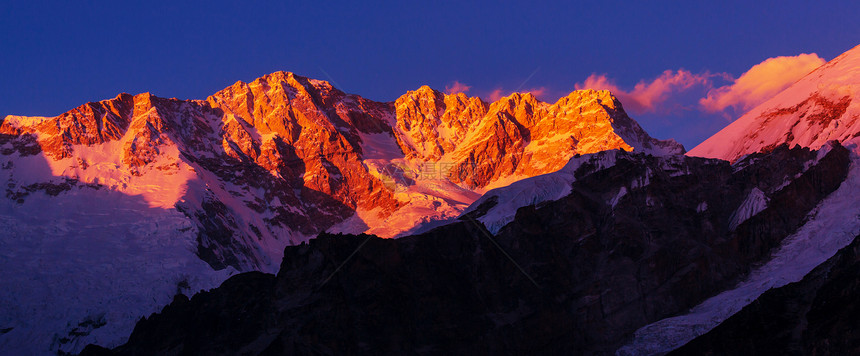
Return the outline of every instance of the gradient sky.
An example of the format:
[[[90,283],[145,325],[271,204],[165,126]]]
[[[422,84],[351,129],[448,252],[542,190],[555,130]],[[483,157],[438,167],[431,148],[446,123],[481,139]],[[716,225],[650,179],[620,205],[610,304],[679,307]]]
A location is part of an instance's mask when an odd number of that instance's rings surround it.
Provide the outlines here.
[[[121,92],[151,92],[157,96],[199,100],[237,81],[248,81],[279,69],[329,81],[342,90],[386,102],[424,84],[442,90],[458,81],[470,87],[468,94],[488,98],[494,92],[506,94],[516,89],[537,91],[542,99],[554,101],[594,74],[623,90],[633,91],[636,83],[649,83],[667,71],[687,70],[693,77],[709,75],[711,82],[674,91],[649,110],[633,110],[625,103],[632,116],[654,137],[679,139],[689,149],[737,117],[736,107],[712,113],[702,109],[698,102],[711,90],[727,84],[767,58],[812,53],[829,60],[860,43],[860,2],[762,1],[713,2],[668,1],[552,3],[548,2],[501,2],[481,4],[436,1],[384,3],[322,1],[269,3],[237,1],[173,2],[4,1],[0,6],[0,114],[54,116],[86,102],[114,97]]]

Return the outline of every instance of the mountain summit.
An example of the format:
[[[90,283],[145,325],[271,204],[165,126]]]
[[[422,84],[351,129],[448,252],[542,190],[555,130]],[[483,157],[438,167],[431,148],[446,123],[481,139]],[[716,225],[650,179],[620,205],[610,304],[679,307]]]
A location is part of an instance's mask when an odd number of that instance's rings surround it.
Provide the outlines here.
[[[729,160],[734,161],[747,154],[770,150],[783,143],[818,149],[828,141],[833,140],[844,142],[860,134],[860,103],[853,99],[860,93],[860,46],[857,46],[811,72],[791,86],[747,113],[690,151],[689,155]]]
[[[562,168],[572,156],[616,149],[660,154],[683,153],[683,147],[675,142],[654,140],[624,112],[619,101],[607,91],[578,90],[552,104],[541,102],[532,95],[516,93],[490,104],[465,94],[447,95],[425,86],[409,92],[392,103],[376,102],[335,89],[328,82],[306,78],[287,72],[276,72],[247,83],[239,82],[203,100],[162,99],[148,93],[136,95],[120,94],[117,98],[86,104],[53,118],[8,116],[0,124],[5,160],[14,161],[14,156],[42,156],[51,174],[23,177],[18,170],[9,171],[12,192],[23,190],[21,183],[36,184],[63,178],[86,184],[95,184],[130,195],[141,196],[152,206],[181,211],[199,227],[200,256],[218,269],[228,264],[240,269],[258,269],[279,258],[284,245],[297,243],[326,230],[357,233],[368,232],[388,238],[402,233],[423,221],[455,217],[485,190]]]
[[[541,102],[532,95],[516,93],[492,103],[462,94],[448,95],[424,86],[391,102],[376,102],[335,89],[330,83],[280,71],[246,83],[240,81],[202,100],[165,99],[149,94],[121,94],[114,98],[85,104],[55,117],[7,116],[0,121],[0,181],[7,197],[0,200],[0,247],[0,267],[10,275],[0,283],[0,296],[10,306],[0,313],[0,349],[9,354],[27,354],[50,349],[52,353],[77,352],[87,343],[117,344],[139,318],[168,303],[174,295],[213,288],[237,271],[277,272],[286,246],[300,244],[322,233],[370,233],[385,237],[401,236],[437,222],[456,218],[485,191],[528,177],[557,171],[574,156],[615,149],[660,155],[685,152],[676,142],[655,140],[624,112],[619,101],[607,91],[578,90],[552,104]]]

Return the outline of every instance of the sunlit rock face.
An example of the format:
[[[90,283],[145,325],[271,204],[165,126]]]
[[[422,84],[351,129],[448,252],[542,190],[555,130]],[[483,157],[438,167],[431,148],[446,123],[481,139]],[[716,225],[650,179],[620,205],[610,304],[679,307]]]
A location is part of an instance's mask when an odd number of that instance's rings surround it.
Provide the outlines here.
[[[529,94],[516,93],[491,103],[463,94],[447,95],[424,86],[386,104],[337,91],[328,83],[278,71],[249,83],[240,82],[204,100],[165,99],[143,94],[92,103],[55,118],[6,117],[0,125],[0,167],[6,190],[0,225],[18,238],[2,247],[4,269],[26,269],[25,277],[6,284],[30,283],[45,296],[54,283],[75,291],[108,290],[109,304],[92,292],[74,294],[87,313],[59,313],[67,327],[22,326],[22,320],[48,321],[56,309],[28,319],[29,298],[17,298],[18,308],[0,320],[6,340],[36,340],[29,335],[56,335],[52,351],[78,351],[90,341],[130,354],[156,353],[180,346],[188,352],[329,353],[527,353],[659,354],[668,351],[709,330],[769,289],[801,278],[860,232],[855,195],[860,186],[858,107],[853,99],[860,79],[860,50],[855,48],[805,77],[684,156],[680,144],[650,138],[608,91],[581,90],[548,104]],[[797,295],[782,299],[791,307],[810,306],[808,318],[812,350],[852,352],[832,336],[844,331],[827,323],[844,323],[852,314],[833,313],[829,300],[844,306],[854,295],[831,292],[841,286],[854,290],[847,268],[832,262],[834,280],[819,269]],[[128,296],[145,296],[145,306],[119,317],[107,313],[107,325],[129,325],[176,293],[210,288],[236,271],[278,271],[276,276],[253,272],[236,276],[218,289],[188,299],[179,297],[159,314],[142,321],[123,347],[119,331],[104,337],[101,318],[88,310],[130,310]],[[64,282],[89,281],[55,270],[112,271],[126,259],[141,267],[124,275],[142,277],[156,288],[128,287],[113,293],[113,285]],[[31,220],[32,213],[95,197],[100,206],[117,200],[118,220],[105,221],[103,210],[62,209],[58,221]],[[112,243],[108,256],[48,253],[48,247],[103,246]],[[122,239],[77,234],[78,229],[103,228]],[[797,323],[796,313],[781,314],[763,306],[764,314]],[[744,329],[716,330],[714,335],[735,335]],[[383,239],[351,234],[363,232],[402,239]],[[814,293],[828,300],[808,302]],[[39,258],[22,259],[19,250]]]
[[[86,104],[54,118],[8,116],[0,125],[0,131],[7,136],[6,155],[42,154],[52,173],[43,178],[64,177],[144,197],[151,205],[183,212],[200,228],[199,255],[218,269],[228,265],[241,269],[264,269],[278,259],[283,246],[303,241],[321,231],[370,232],[387,238],[407,232],[419,223],[456,217],[485,190],[528,177],[559,170],[572,156],[616,149],[662,154],[684,153],[680,144],[652,139],[624,112],[616,98],[606,91],[578,90],[552,104],[541,102],[532,95],[516,93],[492,103],[462,94],[446,95],[425,86],[404,95],[392,103],[375,102],[335,89],[328,82],[310,79],[285,72],[276,72],[247,83],[239,82],[203,100],[162,99],[147,93],[137,95],[121,94],[117,98]]]
[[[454,165],[450,174],[451,180],[475,187],[485,187],[499,180],[514,181],[510,177],[523,178],[556,171],[566,164],[572,156],[616,149],[630,151],[634,150],[659,155],[684,153],[683,147],[672,140],[660,141],[652,138],[634,121],[627,116],[618,100],[607,91],[582,90],[573,92],[552,105],[538,101],[533,95],[515,93],[490,105],[487,113],[470,135],[470,139],[452,154]]]
[[[16,306],[0,312],[0,350],[12,354],[79,352],[85,343],[118,344],[141,316],[168,302],[177,291],[191,293],[214,286],[238,271],[277,271],[286,246],[300,244],[324,232],[369,233],[392,238],[454,220],[487,190],[561,168],[575,155],[614,149],[660,154],[684,152],[680,144],[649,138],[608,92],[578,91],[552,105],[527,94],[513,94],[492,104],[463,94],[446,95],[424,86],[391,102],[377,102],[340,91],[326,82],[278,71],[248,83],[238,82],[203,100],[168,99],[145,93],[88,103],[55,117],[7,116],[0,121],[0,182],[6,194],[0,203],[0,266],[16,275],[0,287],[17,293],[2,295]]]

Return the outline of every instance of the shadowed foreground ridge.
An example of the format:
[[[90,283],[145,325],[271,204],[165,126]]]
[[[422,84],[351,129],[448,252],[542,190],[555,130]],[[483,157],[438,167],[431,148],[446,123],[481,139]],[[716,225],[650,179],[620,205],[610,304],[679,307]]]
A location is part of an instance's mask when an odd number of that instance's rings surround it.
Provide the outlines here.
[[[856,302],[860,294],[860,235],[826,262],[816,268],[801,281],[768,291],[742,310],[708,333],[699,337],[675,351],[670,355],[713,355],[746,353],[784,355],[856,355],[860,352],[860,310]]]
[[[733,166],[724,161],[686,157],[659,157],[618,151],[614,165],[607,168],[585,162],[578,170],[570,194],[560,199],[518,209],[515,219],[494,236],[472,220],[480,216],[482,208],[458,222],[418,235],[389,241],[366,235],[320,235],[304,245],[288,247],[277,276],[253,272],[234,276],[218,288],[189,298],[178,296],[163,311],[140,321],[126,344],[110,350],[88,345],[82,355],[287,354],[609,354],[630,339],[637,327],[683,312],[701,301],[733,285],[785,238],[800,226],[811,209],[845,180],[849,164],[848,151],[836,142],[826,154],[783,145],[766,154],[753,154]],[[757,194],[763,194],[770,203],[753,215],[738,217],[738,207]]]

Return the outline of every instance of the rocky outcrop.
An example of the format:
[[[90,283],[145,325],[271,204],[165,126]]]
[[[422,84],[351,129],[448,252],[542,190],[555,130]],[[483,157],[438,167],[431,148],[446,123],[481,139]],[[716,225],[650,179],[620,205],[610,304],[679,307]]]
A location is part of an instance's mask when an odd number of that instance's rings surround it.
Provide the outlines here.
[[[39,122],[35,127],[28,127],[23,129],[32,132],[39,132],[44,138],[40,143],[42,148],[45,153],[57,159],[68,157],[72,151],[71,145],[89,145],[98,144],[119,139],[126,131],[137,107],[134,97],[124,93],[113,99],[85,104],[81,106],[52,119]]]
[[[799,282],[769,290],[736,314],[712,330],[669,354],[671,355],[771,354],[788,355],[845,355],[860,353],[860,310],[856,302],[860,294],[860,235],[851,244],[841,250],[826,262],[817,267]]]
[[[380,180],[369,173],[362,163],[360,133],[378,133],[391,131],[386,119],[391,109],[390,105],[370,101],[354,95],[348,95],[334,88],[327,82],[314,80],[283,72],[276,72],[246,84],[239,82],[207,99],[208,104],[223,111],[227,121],[223,129],[222,147],[233,157],[255,163],[285,178],[302,178],[301,186],[327,195],[352,209],[382,207],[385,214],[389,214],[399,206]]]
[[[125,355],[170,353],[215,354],[395,354],[402,353],[435,354],[609,354],[641,326],[684,311],[738,281],[755,262],[765,259],[771,248],[802,224],[808,211],[840,185],[848,170],[848,151],[836,143],[826,154],[782,145],[769,153],[757,154],[733,166],[724,161],[673,156],[661,158],[638,153],[619,152],[610,168],[587,162],[579,167],[570,194],[560,199],[518,209],[515,219],[493,235],[474,219],[487,209],[478,209],[458,222],[417,235],[389,241],[369,236],[323,234],[303,245],[288,247],[277,277],[255,273],[235,276],[222,287],[190,298],[180,297],[161,312],[139,322],[127,343],[111,351],[90,346],[87,352]],[[770,203],[738,219],[738,212],[750,195],[763,194]]]
[[[449,95],[434,90],[425,85],[415,91],[410,91],[396,100],[395,105],[396,123],[395,132],[399,146],[404,153],[406,159],[427,162],[435,162],[441,159],[445,154],[453,152],[464,140],[470,129],[486,115],[489,106],[478,97],[468,97],[462,93]]]
[[[573,92],[552,105],[537,100],[533,95],[516,93],[491,104],[486,115],[469,135],[469,140],[450,156],[452,163],[449,176],[453,181],[472,187],[483,187],[505,177],[529,177],[556,171],[566,164],[572,156],[616,149],[644,152],[651,154],[684,154],[683,147],[671,140],[661,141],[651,138],[624,112],[619,101],[607,91],[582,90]]]

